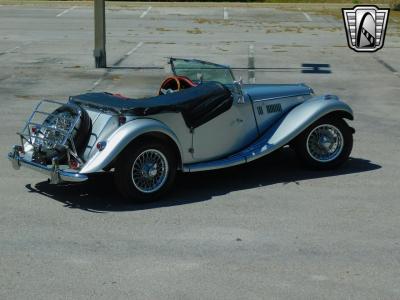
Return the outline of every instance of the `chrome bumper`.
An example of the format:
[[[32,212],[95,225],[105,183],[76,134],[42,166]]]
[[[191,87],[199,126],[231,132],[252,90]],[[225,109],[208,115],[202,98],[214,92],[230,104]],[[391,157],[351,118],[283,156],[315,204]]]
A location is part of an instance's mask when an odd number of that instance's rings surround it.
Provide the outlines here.
[[[51,184],[57,184],[61,182],[82,182],[87,180],[88,176],[77,172],[69,171],[60,169],[58,164],[56,160],[53,160],[52,166],[46,166],[41,164],[26,160],[20,155],[20,146],[14,146],[13,151],[8,154],[8,158],[11,162],[14,169],[18,170],[22,166],[24,166],[44,174],[48,176]]]

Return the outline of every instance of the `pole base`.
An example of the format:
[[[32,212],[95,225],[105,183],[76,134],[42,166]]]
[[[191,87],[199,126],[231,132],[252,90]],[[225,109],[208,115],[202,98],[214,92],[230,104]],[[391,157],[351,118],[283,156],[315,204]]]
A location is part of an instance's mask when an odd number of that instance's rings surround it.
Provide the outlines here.
[[[94,51],[95,65],[96,68],[106,68],[107,66],[106,59],[106,55],[105,51],[95,49]]]

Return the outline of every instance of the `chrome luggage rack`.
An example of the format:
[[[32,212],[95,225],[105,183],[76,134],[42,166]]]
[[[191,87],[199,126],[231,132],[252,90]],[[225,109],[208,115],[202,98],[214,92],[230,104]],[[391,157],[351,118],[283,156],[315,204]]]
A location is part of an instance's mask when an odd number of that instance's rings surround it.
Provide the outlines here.
[[[76,109],[76,105],[71,103],[63,103],[52,100],[42,100],[37,104],[28,120],[21,131],[16,133],[20,136],[21,141],[22,151],[25,151],[24,140],[34,148],[38,147],[34,140],[42,140],[42,145],[52,145],[50,149],[66,151],[68,163],[71,167],[71,155],[79,164],[83,164],[82,160],[80,159],[76,149],[75,144],[71,136],[72,132],[80,119],[81,115],[81,111],[77,109],[78,113],[66,129],[57,128],[57,126],[49,126],[42,124],[45,118],[51,115],[55,107],[58,108],[62,106],[69,106]],[[54,144],[49,140],[47,139],[41,129],[51,130],[50,131],[60,137],[61,143]],[[40,132],[43,136],[38,136]],[[49,106],[46,112],[46,106]],[[53,110],[50,110],[52,106]]]

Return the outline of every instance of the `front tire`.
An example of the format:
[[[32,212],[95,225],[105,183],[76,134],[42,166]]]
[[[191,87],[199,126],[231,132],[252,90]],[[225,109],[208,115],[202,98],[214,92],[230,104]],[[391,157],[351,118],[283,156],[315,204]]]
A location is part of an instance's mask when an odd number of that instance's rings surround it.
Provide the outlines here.
[[[156,199],[169,190],[173,183],[176,175],[177,167],[177,159],[175,154],[169,145],[156,140],[142,140],[136,142],[128,147],[120,157],[117,162],[114,175],[116,187],[121,194],[127,199],[137,202],[149,202]]]
[[[299,157],[303,164],[314,169],[326,170],[335,168],[343,164],[349,158],[353,145],[353,131],[343,119],[323,118],[310,126],[296,138],[294,146],[297,156]]]

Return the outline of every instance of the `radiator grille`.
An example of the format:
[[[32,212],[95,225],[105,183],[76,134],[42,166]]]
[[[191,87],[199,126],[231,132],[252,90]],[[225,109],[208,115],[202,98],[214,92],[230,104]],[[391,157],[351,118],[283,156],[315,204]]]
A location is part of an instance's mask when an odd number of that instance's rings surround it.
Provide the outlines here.
[[[263,115],[264,111],[263,113],[263,109],[262,106],[258,106],[257,109],[259,115]]]

